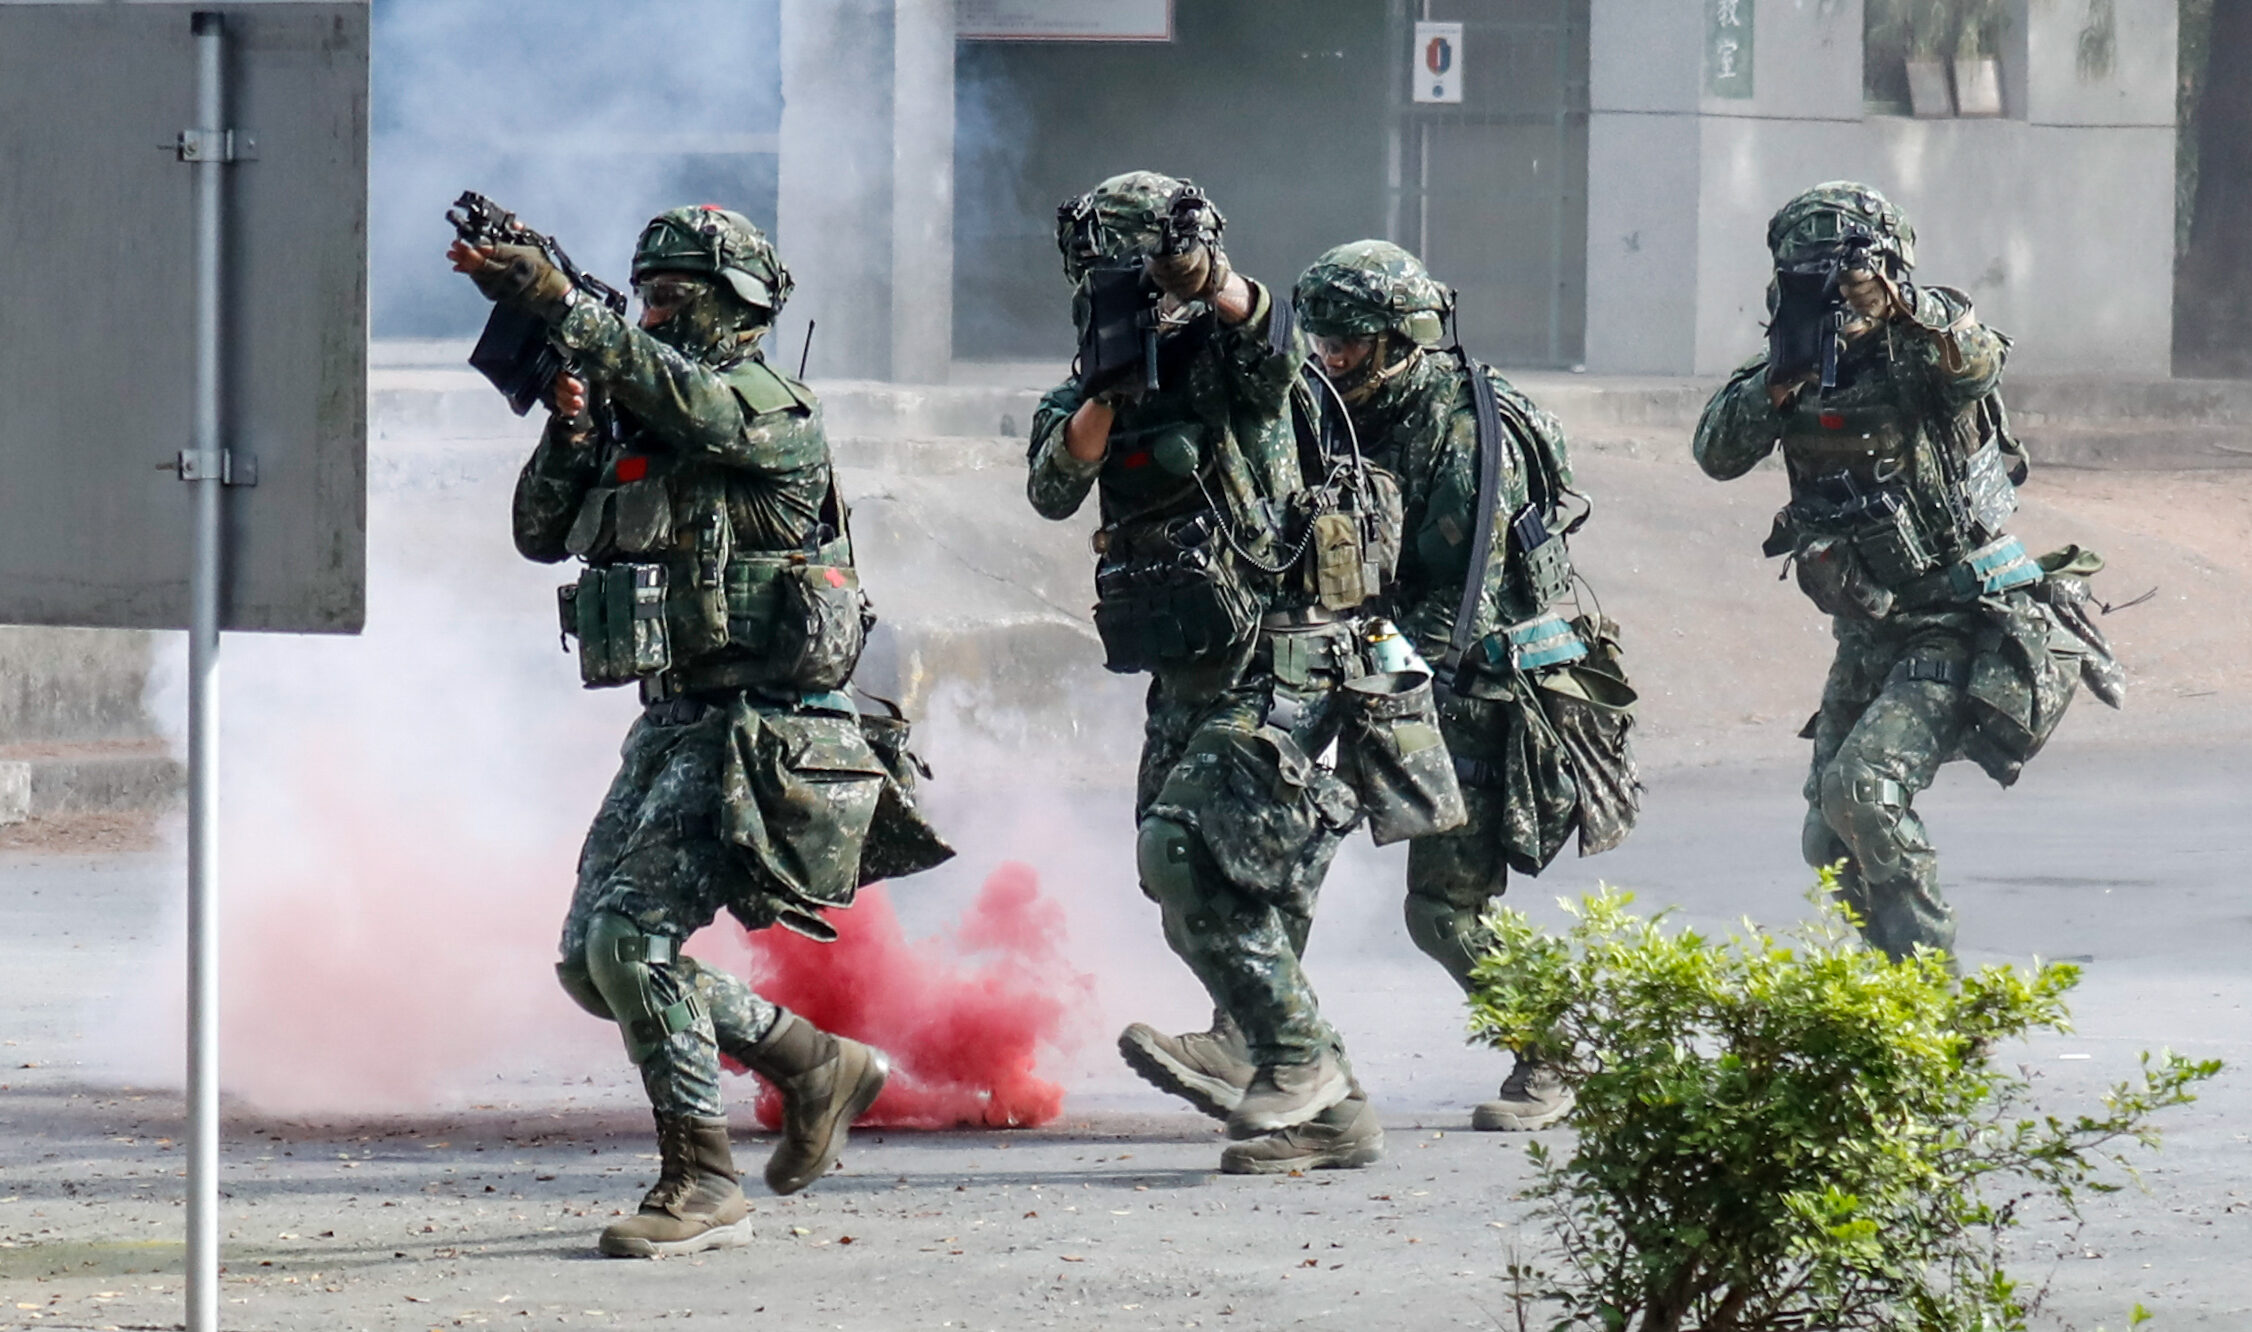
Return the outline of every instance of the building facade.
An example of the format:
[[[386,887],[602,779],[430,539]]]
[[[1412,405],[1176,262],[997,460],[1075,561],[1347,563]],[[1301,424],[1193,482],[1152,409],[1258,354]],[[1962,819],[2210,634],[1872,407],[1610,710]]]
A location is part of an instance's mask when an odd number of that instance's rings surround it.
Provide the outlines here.
[[[1968,289],[1989,321],[2022,335],[2018,363],[2041,372],[2165,375],[2170,356],[2175,190],[2175,0],[1999,0],[1982,67],[1961,69],[1936,117],[1888,101],[1900,55],[1864,0],[1177,0],[1144,40],[997,40],[963,35],[993,13],[1083,15],[1089,0],[783,0],[778,236],[801,280],[791,315],[819,320],[815,372],[929,383],[981,374],[974,363],[1058,359],[1070,336],[1052,229],[1054,205],[1115,171],[1145,166],[1197,178],[1229,214],[1228,248],[1248,272],[1284,283],[1330,243],[1381,234],[1417,250],[1460,294],[1463,341],[1499,363],[1639,374],[1714,375],[1757,348],[1764,311],[1766,216],[1804,185],[1849,176],[1884,188],[1918,224],[1920,277]],[[1417,101],[1418,23],[1459,23],[1459,102]]]

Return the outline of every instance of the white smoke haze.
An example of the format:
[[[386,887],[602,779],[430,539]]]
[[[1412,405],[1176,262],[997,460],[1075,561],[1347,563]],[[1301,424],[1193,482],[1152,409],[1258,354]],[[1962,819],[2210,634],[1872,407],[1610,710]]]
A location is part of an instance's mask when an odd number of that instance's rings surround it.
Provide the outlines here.
[[[222,1071],[227,1094],[268,1113],[405,1113],[499,1100],[639,1100],[613,1028],[576,1009],[551,969],[578,848],[637,707],[630,690],[584,691],[557,635],[553,589],[569,572],[521,560],[509,539],[508,492],[539,418],[506,443],[390,434],[379,411],[370,459],[368,626],[358,638],[229,635],[222,650]],[[487,307],[445,264],[443,211],[462,188],[479,189],[560,238],[583,264],[618,281],[641,222],[664,206],[708,199],[772,223],[773,157],[737,152],[772,132],[779,118],[775,4],[679,0],[647,4],[376,0],[372,293],[378,336],[467,337]],[[938,770],[925,801],[961,855],[941,869],[892,886],[891,898],[910,939],[943,936],[998,864],[1026,861],[1067,914],[1071,971],[1052,977],[1058,993],[1093,984],[1039,1067],[1082,1107],[1162,1104],[1120,1067],[1107,1038],[1125,1020],[1200,1029],[1210,1013],[1200,986],[1168,951],[1133,870],[1131,799],[1143,681],[1106,675],[1092,641],[1064,666],[1083,726],[1064,736],[1011,688],[982,677],[917,682],[917,746]],[[181,1080],[183,924],[175,915],[125,986],[101,1044],[111,1075],[139,1086]],[[1397,922],[1401,855],[1353,845],[1342,858],[1317,936],[1316,964],[1383,950],[1429,971],[1435,1023],[1447,1035],[1458,1011],[1437,972],[1408,953]],[[915,612],[953,587],[970,606],[992,577],[974,561],[899,526],[863,542],[863,566],[879,611]],[[184,724],[184,642],[162,643],[150,709],[176,736]],[[979,472],[977,502],[1026,520],[1020,471]],[[692,945],[700,956],[741,969],[750,958],[726,918]],[[846,478],[873,525],[885,499],[867,478]],[[1092,581],[1083,561],[1063,571],[1070,598],[1083,605]],[[1012,152],[965,125],[963,153]]]
[[[376,0],[373,13],[371,228],[372,321],[378,338],[472,335],[485,317],[481,299],[433,258],[452,237],[442,212],[464,188],[485,193],[563,243],[577,261],[620,286],[640,224],[663,208],[693,202],[722,202],[772,229],[780,104],[778,0]]]

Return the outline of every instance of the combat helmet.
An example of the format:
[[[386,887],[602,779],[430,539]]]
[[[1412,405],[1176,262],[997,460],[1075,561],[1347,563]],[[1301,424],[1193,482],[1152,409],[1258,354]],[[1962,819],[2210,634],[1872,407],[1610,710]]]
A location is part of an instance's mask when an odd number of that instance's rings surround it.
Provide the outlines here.
[[[1060,205],[1057,214],[1057,242],[1067,277],[1076,284],[1098,264],[1138,259],[1156,252],[1169,203],[1185,182],[1151,171],[1131,171],[1105,179],[1093,189]]]
[[[1430,275],[1418,258],[1399,246],[1382,240],[1363,240],[1340,245],[1324,253],[1297,280],[1292,299],[1302,326],[1314,336],[1347,336],[1395,333],[1419,348],[1437,346],[1445,334],[1445,320],[1453,305],[1453,292]]]
[[[650,220],[643,231],[633,254],[631,273],[635,283],[651,272],[668,271],[717,276],[745,304],[764,313],[764,323],[778,314],[794,286],[793,279],[762,231],[742,214],[710,204],[672,208]]]
[[[1914,266],[1915,231],[1898,208],[1874,188],[1855,181],[1823,182],[1797,195],[1773,215],[1768,226],[1767,242],[1777,266],[1791,266],[1818,260],[1835,253],[1842,243],[1863,235],[1896,261],[1895,277]]]

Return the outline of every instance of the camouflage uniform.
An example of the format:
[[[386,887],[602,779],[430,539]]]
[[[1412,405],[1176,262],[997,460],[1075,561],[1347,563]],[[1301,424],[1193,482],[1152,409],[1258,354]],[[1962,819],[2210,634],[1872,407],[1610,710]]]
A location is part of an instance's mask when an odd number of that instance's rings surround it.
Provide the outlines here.
[[[1834,181],[1794,198],[1770,223],[1769,242],[1779,267],[1821,258],[1842,232],[1874,236],[1901,300],[1877,327],[1843,342],[1834,389],[1803,383],[1778,406],[1770,391],[1767,355],[1748,361],[1710,401],[1695,433],[1694,456],[1708,476],[1733,480],[1780,447],[1792,493],[1766,549],[1792,558],[1801,586],[1832,619],[1837,648],[1818,711],[1803,733],[1814,741],[1802,851],[1813,867],[1843,862],[1839,888],[1872,945],[1897,958],[1921,946],[1951,951],[1956,924],[1940,892],[1936,855],[1912,803],[1946,760],[1970,756],[2006,786],[2047,737],[2083,675],[2116,707],[2120,675],[2087,615],[2084,576],[2101,563],[2077,550],[2034,561],[2001,528],[2015,506],[2013,482],[2024,475],[1996,396],[2009,342],[1977,321],[1966,296],[1952,289],[1909,285],[1914,232],[1888,201],[1867,186]]]
[[[1240,1026],[1253,1063],[1267,1069],[1341,1062],[1342,1044],[1322,1017],[1299,957],[1324,871],[1359,812],[1353,792],[1314,759],[1342,724],[1334,692],[1358,668],[1352,625],[1309,615],[1285,627],[1308,600],[1290,579],[1261,570],[1281,560],[1271,522],[1305,483],[1287,408],[1304,352],[1266,289],[1254,283],[1250,318],[1234,326],[1195,306],[1179,338],[1191,351],[1159,391],[1118,399],[1106,455],[1095,463],[1076,460],[1065,449],[1066,424],[1087,398],[1076,378],[1045,395],[1032,424],[1027,495],[1043,517],[1066,519],[1095,491],[1104,524],[1099,546],[1109,560],[1161,550],[1200,515],[1216,514],[1228,527],[1232,566],[1250,589],[1266,627],[1235,646],[1153,666],[1137,786],[1138,858],[1143,890],[1160,905],[1167,942],[1203,983],[1222,1017]],[[1087,249],[1074,259],[1071,232],[1062,233],[1069,275],[1077,283],[1095,260],[1134,261],[1153,253],[1163,209],[1181,182],[1139,171],[1107,181],[1083,199]]]
[[[1480,453],[1471,360],[1435,350],[1453,297],[1412,254],[1386,241],[1358,241],[1325,252],[1300,278],[1294,293],[1301,323],[1316,339],[1371,340],[1365,360],[1338,381],[1359,447],[1371,462],[1397,476],[1403,497],[1402,554],[1388,603],[1402,630],[1426,658],[1458,667],[1439,697],[1438,726],[1461,783],[1467,818],[1458,828],[1415,837],[1410,844],[1404,912],[1410,938],[1468,994],[1473,964],[1491,942],[1481,919],[1505,890],[1511,865],[1536,873],[1559,850],[1573,815],[1559,808],[1554,792],[1572,789],[1561,750],[1539,742],[1550,727],[1530,680],[1475,646],[1459,664],[1452,661],[1481,497]],[[1493,507],[1501,524],[1535,499],[1534,476],[1566,489],[1573,481],[1562,427],[1489,367],[1481,367],[1498,398],[1501,442]],[[1478,577],[1481,587],[1465,637],[1474,646],[1504,641],[1508,627],[1532,621],[1550,608],[1505,534],[1498,532]],[[1570,1107],[1561,1087],[1529,1087],[1540,1061],[1521,1057],[1498,1102],[1487,1102],[1473,1118],[1479,1127],[1540,1127]]]
[[[647,331],[579,292],[544,304],[552,340],[593,394],[587,417],[553,416],[518,480],[513,507],[515,542],[524,557],[549,564],[577,555],[588,571],[564,591],[566,631],[576,630],[588,686],[636,683],[645,706],[622,746],[622,763],[585,839],[557,966],[564,989],[592,1014],[617,1022],[658,1120],[667,1176],[642,1207],[672,1231],[604,1240],[605,1252],[640,1255],[709,1245],[710,1196],[683,1203],[683,1189],[733,1192],[718,1071],[723,1053],[769,1076],[790,1102],[803,1074],[845,1047],[854,1062],[846,1122],[882,1083],[882,1056],[828,1037],[757,995],[737,976],[700,965],[679,948],[723,909],[752,930],[780,923],[818,938],[835,937],[819,913],[851,903],[856,887],[879,874],[920,869],[950,854],[913,812],[911,760],[897,747],[879,754],[849,698],[836,691],[866,628],[818,405],[807,388],[766,365],[758,346],[791,282],[759,231],[739,215],[709,208],[672,210],[652,221],[636,252],[635,275],[702,277],[688,303]],[[831,1161],[843,1127],[830,1123],[794,1162],[779,1150],[768,1182],[788,1192]],[[633,605],[630,619],[605,617],[604,605],[629,579],[658,593]],[[825,677],[810,681],[806,642],[832,644]],[[825,605],[851,623],[812,624],[804,607]],[[684,1144],[703,1133],[706,1161]],[[738,1197],[718,1204],[739,1218]]]

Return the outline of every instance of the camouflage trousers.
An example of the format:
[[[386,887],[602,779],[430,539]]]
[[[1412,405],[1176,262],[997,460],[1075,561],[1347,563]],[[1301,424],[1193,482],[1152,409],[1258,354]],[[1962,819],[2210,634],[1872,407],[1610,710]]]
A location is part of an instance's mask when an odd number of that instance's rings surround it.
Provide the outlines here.
[[[739,1059],[770,1032],[780,1012],[741,980],[679,953],[677,948],[724,909],[741,905],[749,880],[740,849],[721,836],[722,770],[730,733],[727,708],[707,707],[690,720],[661,704],[636,721],[622,748],[622,764],[587,834],[561,939],[558,973],[566,992],[591,1013],[620,1023],[653,1108],[664,1115],[722,1115],[719,1054]],[[589,957],[590,935],[603,917],[611,918],[597,942],[639,954],[628,959]],[[636,1039],[636,1015],[657,1015],[656,1026]],[[615,938],[621,933],[664,941],[654,946]]]
[[[1289,688],[1258,670],[1215,696],[1183,689],[1161,674],[1151,686],[1137,793],[1137,859],[1143,891],[1160,906],[1167,943],[1204,985],[1217,1010],[1237,1023],[1259,1064],[1311,1063],[1327,1048],[1342,1058],[1342,1043],[1324,1018],[1301,961],[1322,879],[1344,836],[1358,822],[1359,808],[1351,791],[1334,773],[1311,759],[1337,730],[1336,678],[1326,671]]]
[[[1920,945],[1951,951],[1956,933],[1953,913],[1939,893],[1937,855],[1912,804],[1948,759],[1958,757],[1970,714],[1965,688],[1983,620],[1974,609],[1897,615],[1876,623],[1834,620],[1836,652],[1811,729],[1814,754],[1804,792],[1809,808],[1802,841],[1806,861],[1816,868],[1843,861],[1838,885],[1843,900],[1863,920],[1862,933],[1870,945],[1897,959]]]
[[[1468,776],[1461,789],[1468,819],[1455,830],[1413,838],[1409,845],[1405,915],[1409,935],[1420,950],[1437,961],[1467,994],[1471,988],[1470,969],[1492,940],[1480,918],[1507,889],[1511,805],[1500,768],[1510,758],[1506,746],[1507,702],[1447,695],[1438,707],[1440,728],[1448,753]]]

